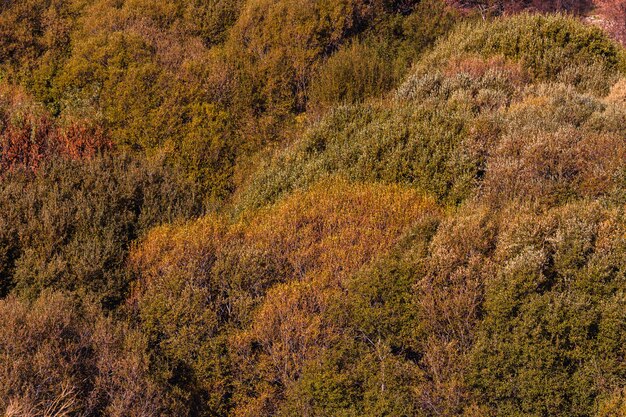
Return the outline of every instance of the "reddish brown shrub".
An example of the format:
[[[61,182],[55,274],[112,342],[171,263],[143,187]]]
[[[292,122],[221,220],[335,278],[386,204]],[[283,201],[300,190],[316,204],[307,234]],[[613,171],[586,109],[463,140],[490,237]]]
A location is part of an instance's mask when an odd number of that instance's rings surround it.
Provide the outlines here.
[[[20,89],[0,85],[0,170],[5,171],[20,166],[32,169],[36,169],[43,157],[51,152],[50,138],[54,133],[53,123],[43,108],[35,103]]]
[[[96,155],[98,152],[112,147],[112,143],[107,136],[103,128],[92,121],[79,119],[70,121],[66,125],[57,129],[56,141],[58,148],[58,152],[62,155],[74,159],[79,159],[90,158]]]
[[[626,43],[626,2],[622,0],[595,0],[600,14],[605,20],[600,23],[610,32],[613,37],[623,43]]]
[[[42,161],[53,156],[60,156],[72,159],[90,158],[100,151],[111,148],[112,144],[107,138],[103,129],[97,123],[87,120],[67,120],[62,123],[53,119],[43,106],[37,103],[20,88],[0,84],[0,171],[14,170],[19,167],[34,170],[38,168]]]
[[[456,415],[467,403],[470,394],[464,380],[464,375],[469,364],[469,353],[473,344],[476,324],[479,320],[485,279],[489,276],[493,267],[490,257],[495,245],[497,226],[489,211],[482,207],[468,206],[459,213],[443,222],[431,244],[431,254],[426,267],[425,276],[416,284],[419,317],[425,342],[423,348],[422,367],[431,377],[419,386],[419,401],[422,407],[431,411],[432,415]]]

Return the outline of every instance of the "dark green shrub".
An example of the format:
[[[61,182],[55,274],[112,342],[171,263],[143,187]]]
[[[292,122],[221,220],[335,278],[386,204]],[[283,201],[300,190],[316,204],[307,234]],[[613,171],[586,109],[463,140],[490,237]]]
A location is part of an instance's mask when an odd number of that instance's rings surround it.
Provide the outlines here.
[[[594,415],[599,394],[611,392],[625,380],[626,370],[618,358],[624,353],[623,291],[624,277],[623,210],[604,210],[595,202],[563,207],[542,215],[526,214],[512,214],[499,239],[497,253],[498,273],[485,283],[485,319],[478,325],[479,335],[474,349],[471,381],[481,398],[498,416],[545,415],[584,416]]]
[[[385,15],[378,18],[370,28],[354,42],[342,46],[323,63],[312,79],[309,89],[309,106],[313,109],[325,109],[338,104],[352,104],[373,97],[378,97],[395,87],[399,81],[403,79],[413,63],[417,61],[422,52],[452,28],[457,16],[439,0],[419,1],[417,5],[406,6],[410,13]]]
[[[381,48],[356,42],[341,49],[330,57],[322,66],[312,81],[309,94],[312,107],[328,108],[336,104],[351,104],[361,102],[368,98],[378,96],[390,89],[394,84],[394,70],[388,57],[382,55]]]
[[[53,161],[42,167],[37,173],[17,172],[7,175],[0,183],[0,204],[3,220],[6,226],[2,231],[4,261],[2,265],[3,287],[14,285],[19,293],[35,295],[45,288],[77,290],[95,293],[106,306],[115,306],[124,299],[130,280],[125,270],[125,262],[130,243],[153,225],[193,214],[198,208],[191,189],[161,164],[119,155],[108,155],[88,161]]]

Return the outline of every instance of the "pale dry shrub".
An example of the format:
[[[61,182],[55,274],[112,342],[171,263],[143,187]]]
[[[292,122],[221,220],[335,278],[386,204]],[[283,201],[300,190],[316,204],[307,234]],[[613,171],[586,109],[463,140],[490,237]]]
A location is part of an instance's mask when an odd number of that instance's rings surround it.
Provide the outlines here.
[[[465,375],[470,363],[469,355],[475,336],[475,329],[480,319],[484,281],[489,277],[494,266],[490,259],[494,250],[497,233],[497,223],[488,209],[480,206],[469,205],[443,221],[431,243],[424,276],[417,279],[415,290],[421,333],[423,356],[421,363],[428,377],[419,387],[418,402],[433,415],[450,415],[461,412],[469,400],[471,392],[465,381]]]

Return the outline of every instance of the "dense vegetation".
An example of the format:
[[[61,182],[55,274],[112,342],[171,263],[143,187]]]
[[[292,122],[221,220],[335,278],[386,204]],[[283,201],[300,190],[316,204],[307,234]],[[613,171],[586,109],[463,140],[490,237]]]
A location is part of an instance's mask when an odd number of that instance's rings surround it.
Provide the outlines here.
[[[581,14],[593,12],[594,4],[580,1],[300,0],[9,0],[0,2],[0,413],[7,416],[465,416],[623,416],[626,409],[626,50],[599,27],[583,23]],[[617,20],[622,9],[609,1],[600,1],[597,10]],[[618,19],[609,32],[623,40]]]

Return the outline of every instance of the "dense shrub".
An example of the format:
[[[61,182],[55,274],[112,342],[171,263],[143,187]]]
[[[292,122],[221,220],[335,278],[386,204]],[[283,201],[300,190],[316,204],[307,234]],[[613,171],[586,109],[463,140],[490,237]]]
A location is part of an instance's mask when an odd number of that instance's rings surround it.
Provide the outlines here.
[[[500,203],[510,199],[533,199],[548,203],[562,202],[587,196],[596,197],[610,194],[618,188],[622,180],[623,164],[626,153],[621,135],[609,126],[620,121],[621,117],[595,97],[575,93],[572,89],[561,86],[543,86],[536,89],[530,89],[521,100],[511,105],[506,114],[507,128],[500,141],[487,160],[487,172],[484,184],[485,195],[491,195],[492,201]],[[596,124],[597,119],[603,119],[603,128]]]
[[[212,45],[224,42],[227,36],[227,31],[237,20],[239,13],[244,2],[243,0],[213,0],[209,1],[195,0],[193,1],[185,2],[186,8],[185,7],[184,21],[189,28],[190,33],[203,39],[206,44]]]
[[[396,15],[389,17],[376,25],[362,35],[360,40],[342,46],[322,64],[318,72],[313,76],[309,90],[309,106],[313,109],[326,109],[338,104],[352,104],[373,97],[378,97],[388,91],[404,78],[407,72],[423,51],[434,43],[436,39],[444,35],[454,24],[456,17],[454,13],[444,7],[443,3],[437,0],[420,1],[408,15]]]
[[[319,74],[315,76],[310,89],[310,96],[313,106],[330,107],[335,104],[348,104],[360,102],[367,98],[378,96],[392,87],[394,80],[393,68],[390,64],[389,59],[381,54],[381,48],[372,47],[361,43],[355,43],[343,48],[329,58],[320,69]]]
[[[149,149],[163,143],[169,132],[166,127],[167,115],[157,117],[164,100],[164,91],[172,87],[171,81],[166,72],[156,64],[155,49],[140,35],[135,33],[119,32],[109,33],[105,32],[82,38],[74,47],[72,55],[64,66],[61,74],[55,81],[58,90],[64,93],[59,99],[63,106],[63,111],[74,113],[82,112],[91,117],[96,114],[102,114],[103,121],[118,144],[132,147]]]
[[[624,69],[624,55],[622,49],[615,43],[599,28],[583,25],[574,18],[557,15],[535,15],[523,14],[512,18],[500,19],[487,23],[483,22],[461,25],[435,47],[432,53],[421,62],[419,71],[428,72],[431,68],[440,66],[453,57],[476,54],[486,57],[501,55],[508,59],[519,62],[534,80],[552,80],[573,71],[581,73],[576,84],[584,85],[585,78],[594,78],[599,84],[595,91],[606,92],[614,80],[615,73]],[[593,67],[595,72],[585,74],[585,67]]]
[[[277,112],[303,109],[306,101],[306,87],[321,58],[342,44],[347,37],[364,29],[375,10],[377,5],[358,0],[344,0],[336,2],[317,0],[312,2],[295,0],[282,2],[260,1],[253,1],[246,4],[232,32],[228,47],[240,49],[240,58],[245,72],[243,76],[250,78],[252,93],[248,100],[258,101],[257,106],[262,106]],[[237,57],[237,50],[232,50],[233,57]]]
[[[192,197],[192,190],[177,179],[173,173],[159,164],[129,157],[108,155],[88,161],[73,161],[59,160],[49,163],[34,174],[19,170],[6,176],[0,184],[0,203],[3,227],[0,232],[4,250],[1,274],[4,288],[15,285],[17,291],[34,296],[46,288],[88,291],[97,295],[106,306],[115,306],[124,298],[129,282],[125,267],[126,256],[131,242],[152,226],[193,213],[195,202]]]
[[[42,105],[37,103],[20,88],[8,86],[3,83],[0,86],[0,169],[4,172],[20,169],[36,170],[39,165],[54,158],[60,157],[74,159],[88,159],[105,150],[110,149],[111,143],[106,137],[101,127],[92,123],[88,120],[74,119],[54,120]]]
[[[46,156],[51,156],[54,152],[55,143],[53,123],[44,109],[26,98],[26,94],[16,89],[7,86],[2,84],[0,94],[0,167],[4,172],[16,168],[23,167],[34,170]]]
[[[437,0],[209,0],[0,1],[0,373],[0,414],[11,416],[405,416],[622,416],[626,401],[624,273],[626,185],[626,102],[623,49],[595,28],[561,15],[494,16],[524,9],[583,11],[583,2],[492,1],[454,2],[461,12]]]
[[[270,411],[276,406],[265,403],[286,389],[302,370],[303,362],[316,352],[321,338],[329,338],[334,327],[320,316],[347,276],[393,246],[406,229],[416,221],[436,218],[437,210],[433,202],[412,191],[393,186],[352,185],[339,181],[325,183],[306,193],[297,194],[281,202],[272,210],[257,213],[243,223],[228,226],[223,219],[208,217],[177,228],[165,226],[152,231],[131,256],[140,283],[133,298],[141,325],[160,361],[159,376],[180,392],[181,400],[193,404],[203,400],[206,413],[226,413],[231,396],[236,414],[251,415]],[[227,345],[234,361],[229,364],[223,356]],[[272,387],[266,384],[270,378],[280,382],[280,386]],[[241,326],[240,330],[224,339],[233,326]],[[281,364],[278,374],[272,364]]]
[[[4,1],[0,7],[0,65],[8,69],[18,69],[21,65],[31,69],[35,66],[36,60],[44,55],[55,55],[63,51],[67,46],[79,3],[73,4],[69,1],[34,0],[24,1],[12,1]]]
[[[553,210],[540,216],[531,213],[509,214],[509,219],[500,236],[495,259],[500,266],[496,274],[485,282],[485,317],[478,327],[479,335],[473,352],[472,381],[482,398],[497,415],[517,415],[540,414],[580,416],[593,415],[599,395],[612,393],[624,381],[625,371],[618,358],[623,354],[624,341],[622,292],[624,275],[623,250],[623,210],[606,210],[596,203],[582,203]]]
[[[170,415],[158,386],[151,382],[148,376],[148,361],[142,336],[128,329],[124,324],[114,322],[100,315],[98,307],[68,295],[45,291],[36,302],[28,302],[12,297],[0,301],[0,377],[3,383],[0,389],[0,410],[7,416],[55,415],[59,416],[80,414],[118,416]]]
[[[483,111],[492,111],[508,103],[514,91],[507,79],[498,74],[491,74],[475,79],[463,74],[452,78],[434,75],[421,78],[409,87],[404,86],[399,94],[401,98],[390,105],[372,103],[338,108],[307,132],[301,140],[278,155],[268,168],[252,181],[242,199],[243,207],[263,205],[294,189],[303,188],[331,174],[338,173],[354,180],[409,184],[420,190],[434,194],[443,201],[455,204],[469,196],[477,183],[481,164],[480,156],[465,145],[475,122]]]

